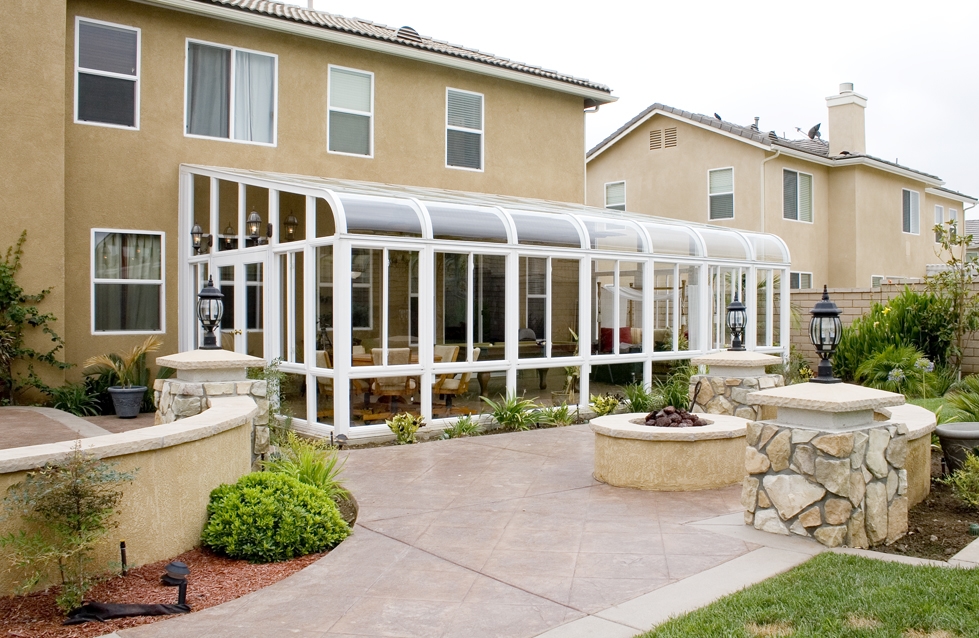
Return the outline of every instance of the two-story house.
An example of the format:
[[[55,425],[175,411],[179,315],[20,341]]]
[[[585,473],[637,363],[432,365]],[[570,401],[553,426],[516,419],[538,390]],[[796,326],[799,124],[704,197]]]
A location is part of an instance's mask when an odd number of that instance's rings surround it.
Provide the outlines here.
[[[869,287],[884,279],[924,278],[927,265],[937,263],[934,224],[957,222],[961,229],[964,211],[977,203],[975,198],[947,189],[939,177],[867,154],[865,130],[866,97],[855,92],[852,84],[844,83],[839,94],[827,97],[828,128],[810,130],[810,136],[792,140],[759,130],[758,123],[744,126],[658,104],[651,105],[587,153],[587,204],[768,233],[780,236],[790,248],[792,267],[791,288],[830,287]]]

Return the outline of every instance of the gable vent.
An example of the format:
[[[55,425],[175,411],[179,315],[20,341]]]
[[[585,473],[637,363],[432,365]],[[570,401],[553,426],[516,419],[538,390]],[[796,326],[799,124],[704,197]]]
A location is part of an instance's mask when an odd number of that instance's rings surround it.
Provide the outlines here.
[[[420,43],[422,42],[421,38],[418,32],[409,26],[403,26],[397,30],[396,36],[400,39],[413,42]]]
[[[677,127],[665,128],[665,147],[668,148],[677,146]]]
[[[656,150],[662,148],[662,130],[656,129],[658,130],[650,130],[649,135],[649,146],[650,150]]]

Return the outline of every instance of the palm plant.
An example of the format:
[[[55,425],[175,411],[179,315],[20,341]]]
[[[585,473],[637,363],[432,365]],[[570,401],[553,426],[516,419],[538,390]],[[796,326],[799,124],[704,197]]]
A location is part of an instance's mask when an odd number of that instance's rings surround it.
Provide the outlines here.
[[[938,412],[938,421],[943,422],[974,422],[979,421],[979,375],[969,375],[953,386],[951,391],[945,397],[945,402]]]
[[[163,339],[157,335],[151,335],[143,343],[133,347],[129,352],[121,355],[115,353],[92,356],[83,363],[86,368],[93,368],[92,373],[103,375],[108,374],[114,376],[119,386],[129,388],[141,384],[145,366],[146,353],[158,351],[163,346]]]
[[[494,401],[486,397],[479,397],[490,407],[492,417],[503,429],[511,431],[522,431],[529,430],[532,424],[536,422],[538,416],[533,412],[539,407],[534,400],[518,396],[511,391],[505,397],[501,397],[499,401]]]
[[[923,396],[926,385],[930,383],[934,374],[923,370],[917,363],[925,358],[914,346],[901,346],[891,345],[866,360],[857,368],[856,379],[863,385],[893,392],[903,393],[913,396]]]

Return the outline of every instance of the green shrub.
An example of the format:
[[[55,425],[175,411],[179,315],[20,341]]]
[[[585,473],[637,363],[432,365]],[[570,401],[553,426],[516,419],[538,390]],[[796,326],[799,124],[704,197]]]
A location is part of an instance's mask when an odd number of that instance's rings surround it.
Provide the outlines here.
[[[968,506],[974,509],[979,509],[979,456],[971,452],[966,455],[965,463],[962,468],[956,471],[944,480],[952,489],[956,496]]]
[[[385,422],[394,435],[395,433],[397,445],[417,443],[416,435],[418,430],[425,425],[424,420],[422,416],[416,416],[406,412],[401,412]]]
[[[335,501],[347,494],[340,476],[345,461],[339,461],[337,449],[327,444],[302,438],[291,431],[287,433],[285,445],[280,448],[281,457],[263,462],[263,466],[266,471],[281,473],[292,477],[305,484],[314,486],[324,491]]]
[[[592,395],[590,402],[592,408],[597,416],[604,416],[612,413],[620,405],[620,399],[610,393],[602,395]]]
[[[52,407],[80,417],[100,415],[97,398],[89,393],[87,385],[82,383],[73,383],[50,389],[49,393],[52,398]]]
[[[469,415],[464,415],[458,419],[452,426],[443,430],[442,437],[444,439],[460,438],[464,437],[475,436],[479,434],[481,429],[479,424]]]
[[[479,397],[490,407],[492,417],[505,431],[528,431],[538,418],[535,412],[539,406],[534,400],[519,397],[511,391],[505,397],[501,397],[499,401],[494,401],[486,397]]]
[[[856,380],[863,385],[879,389],[906,394],[918,397],[923,396],[933,373],[928,371],[920,362],[928,362],[916,348],[909,346],[888,346],[881,351],[873,355],[859,366],[856,372]]]
[[[24,480],[8,488],[4,502],[8,513],[18,515],[26,525],[25,529],[0,537],[0,547],[9,548],[8,557],[14,570],[23,574],[18,587],[20,591],[31,590],[56,567],[61,578],[62,590],[55,601],[64,613],[80,605],[85,594],[94,582],[96,570],[91,567],[93,550],[118,524],[114,519],[122,495],[118,484],[134,480],[135,472],[118,472],[112,465],[82,453],[80,443],[76,443],[73,454],[61,463],[47,465],[37,470],[29,472]]]
[[[627,411],[631,413],[647,413],[652,411],[654,403],[657,399],[653,392],[651,387],[646,386],[639,382],[637,382],[623,387]]]
[[[573,409],[565,403],[559,406],[554,406],[540,410],[543,416],[539,419],[539,423],[544,423],[560,427],[571,425],[577,420],[577,410],[571,410]]]
[[[979,375],[969,375],[954,385],[945,397],[945,403],[938,411],[938,419],[940,423],[953,422],[972,422],[979,421]]]
[[[201,537],[204,546],[227,556],[256,563],[276,562],[326,550],[335,546],[350,534],[350,528],[341,516],[334,501],[322,490],[284,474],[272,472],[256,472],[243,476],[235,485],[222,485],[212,491],[207,510],[209,517]]]

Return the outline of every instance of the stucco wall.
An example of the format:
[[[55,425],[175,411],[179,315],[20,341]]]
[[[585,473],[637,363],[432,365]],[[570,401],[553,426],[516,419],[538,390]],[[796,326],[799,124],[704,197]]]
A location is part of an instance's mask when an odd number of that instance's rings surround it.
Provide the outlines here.
[[[0,129],[0,172],[4,177],[0,195],[0,251],[14,244],[22,231],[27,230],[28,236],[18,281],[30,294],[49,287],[53,290],[41,307],[43,311],[56,314],[58,320],[52,327],[63,336],[65,316],[64,255],[64,164],[65,88],[64,84],[65,0],[4,0],[0,25],[0,109],[4,121]],[[38,370],[48,383],[57,383],[65,375],[39,366]],[[30,344],[39,349],[50,346],[50,339],[39,334],[31,337]]]
[[[232,483],[251,470],[251,419],[257,411],[254,401],[246,397],[214,400],[213,407],[205,413],[175,423],[83,440],[83,450],[112,463],[121,471],[138,470],[134,482],[122,486],[123,498],[118,508],[118,528],[111,532],[94,555],[96,567],[107,568],[110,561],[119,562],[119,540],[126,540],[129,565],[136,566],[172,557],[198,545],[206,516],[206,508],[211,490],[223,483]],[[27,468],[39,467],[47,460],[62,458],[71,451],[73,442],[61,443],[0,451],[0,494],[5,494],[8,487],[24,479]],[[14,586],[13,575],[5,569],[0,572],[0,596],[11,593]],[[0,521],[0,535],[18,529],[19,518]]]
[[[67,35],[62,51],[66,92],[66,222],[73,231],[66,250],[67,306],[77,309],[67,332],[69,360],[78,361],[97,353],[128,347],[142,338],[90,334],[90,227],[166,231],[166,287],[167,335],[164,350],[176,350],[178,165],[183,163],[242,168],[582,202],[584,187],[583,100],[570,95],[444,67],[152,7],[124,0],[80,0],[68,2]],[[276,147],[184,137],[184,93],[186,37],[278,55],[278,134]],[[75,15],[142,28],[142,52],[139,132],[72,123],[72,106]],[[333,64],[374,72],[374,158],[354,157],[328,153],[326,138],[328,65]],[[445,168],[445,98],[447,86],[484,94],[485,170],[481,172]]]

